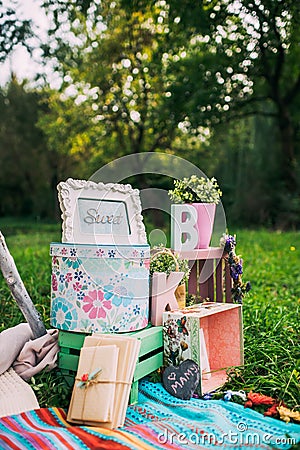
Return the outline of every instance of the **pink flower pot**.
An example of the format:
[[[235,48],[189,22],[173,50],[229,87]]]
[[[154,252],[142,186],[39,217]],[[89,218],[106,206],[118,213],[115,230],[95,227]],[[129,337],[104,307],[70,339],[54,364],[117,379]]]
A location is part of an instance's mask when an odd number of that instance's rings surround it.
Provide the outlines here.
[[[197,210],[197,214],[198,218],[195,227],[198,233],[198,242],[196,248],[200,249],[209,247],[210,242],[212,234],[214,222],[216,207],[215,203],[192,203],[192,206]]]

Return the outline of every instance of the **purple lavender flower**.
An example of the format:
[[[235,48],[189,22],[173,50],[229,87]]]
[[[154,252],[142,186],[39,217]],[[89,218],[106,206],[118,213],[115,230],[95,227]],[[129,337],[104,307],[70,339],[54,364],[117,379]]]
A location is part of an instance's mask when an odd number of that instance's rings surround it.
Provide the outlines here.
[[[242,275],[243,271],[243,269],[241,261],[239,263],[231,265],[230,270],[230,274],[233,279],[236,280],[238,279],[239,275]]]
[[[233,250],[236,245],[236,241],[234,236],[230,235],[229,234],[226,238],[225,243],[224,250],[229,253],[229,252]]]

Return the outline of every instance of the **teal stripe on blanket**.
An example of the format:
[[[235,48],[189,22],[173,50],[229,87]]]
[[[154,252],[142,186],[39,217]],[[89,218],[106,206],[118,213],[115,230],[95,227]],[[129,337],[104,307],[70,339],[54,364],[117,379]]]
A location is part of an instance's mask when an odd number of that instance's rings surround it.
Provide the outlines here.
[[[227,448],[240,450],[257,449],[261,450],[280,449],[290,449],[292,445],[300,442],[300,425],[288,424],[278,420],[265,417],[258,413],[231,402],[193,399],[186,401],[179,400],[167,393],[161,384],[155,384],[144,380],[139,383],[139,403],[128,407],[125,424],[122,428],[107,434],[107,430],[97,428],[73,426],[67,427],[65,423],[66,411],[59,408],[44,408],[8,417],[0,418],[0,449],[27,450],[83,450],[90,449],[113,450],[136,450],[147,449],[182,450],[218,448]]]
[[[257,412],[234,403],[221,400],[206,400],[193,399],[186,401],[178,399],[168,394],[160,383],[152,383],[143,379],[139,387],[139,403],[128,408],[125,426],[126,431],[135,434],[138,426],[139,436],[144,438],[144,442],[149,442],[148,435],[156,437],[156,444],[173,444],[175,448],[213,448],[217,446],[245,450],[250,448],[267,449],[273,448],[278,449],[289,449],[294,444],[300,442],[300,425],[294,424],[288,424],[273,418],[265,417]]]

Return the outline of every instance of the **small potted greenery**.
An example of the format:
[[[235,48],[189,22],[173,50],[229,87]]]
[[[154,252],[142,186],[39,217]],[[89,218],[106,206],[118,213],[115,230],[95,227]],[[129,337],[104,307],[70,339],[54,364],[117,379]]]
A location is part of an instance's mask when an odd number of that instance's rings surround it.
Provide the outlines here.
[[[174,189],[169,191],[170,199],[175,203],[185,203],[193,206],[197,212],[197,220],[196,224],[198,233],[198,239],[197,248],[207,248],[209,245],[212,233],[216,208],[216,206],[220,201],[222,194],[216,179],[212,178],[199,177],[195,175],[192,175],[188,178],[184,178],[181,180],[174,180]]]
[[[150,261],[150,276],[153,277],[154,272],[164,272],[168,277],[171,272],[183,272],[184,274],[175,292],[175,296],[178,303],[180,309],[183,309],[185,307],[186,295],[186,286],[190,273],[190,269],[188,264],[188,260],[184,259],[179,259],[178,254],[174,253],[169,249],[161,246],[157,246],[159,247],[154,247]]]
[[[169,195],[171,200],[175,203],[206,203],[219,204],[222,193],[218,185],[217,181],[214,177],[210,179],[203,177],[197,177],[196,175],[192,175],[191,177],[180,180],[174,180],[174,189],[169,191]]]

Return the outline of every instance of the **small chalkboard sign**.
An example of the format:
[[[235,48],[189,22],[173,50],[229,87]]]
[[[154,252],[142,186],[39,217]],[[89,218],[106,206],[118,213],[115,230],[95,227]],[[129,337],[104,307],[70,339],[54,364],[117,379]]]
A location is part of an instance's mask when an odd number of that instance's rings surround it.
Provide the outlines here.
[[[183,400],[189,400],[192,396],[196,389],[199,383],[200,379],[200,372],[198,364],[192,360],[188,359],[181,363],[178,367],[173,366],[169,366],[164,370],[163,375],[163,385],[167,392],[176,397]]]

